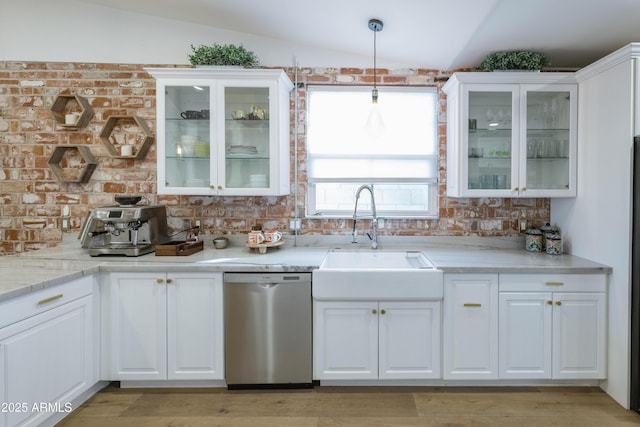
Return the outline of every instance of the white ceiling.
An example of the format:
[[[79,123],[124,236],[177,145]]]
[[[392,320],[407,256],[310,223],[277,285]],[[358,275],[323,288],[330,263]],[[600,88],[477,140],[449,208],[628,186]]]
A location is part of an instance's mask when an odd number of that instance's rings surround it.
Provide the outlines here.
[[[631,42],[640,42],[640,0],[350,0],[81,0],[77,1],[153,16],[259,36],[316,50],[324,49],[354,56],[373,55],[373,32],[366,26],[370,17],[383,20],[384,28],[377,36],[378,65],[384,67],[385,62],[413,67],[450,70],[477,66],[488,53],[500,50],[523,49],[541,51],[549,56],[553,68],[580,68]]]

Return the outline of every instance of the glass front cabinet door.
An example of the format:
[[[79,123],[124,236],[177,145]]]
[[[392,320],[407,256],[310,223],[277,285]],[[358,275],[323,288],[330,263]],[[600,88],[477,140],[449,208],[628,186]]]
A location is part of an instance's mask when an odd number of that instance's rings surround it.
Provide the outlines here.
[[[192,68],[153,69],[145,69],[156,78],[157,100],[157,118],[158,194],[213,195],[284,195],[290,193],[290,122],[289,105],[292,83],[283,70],[243,69],[219,70]]]
[[[498,72],[494,73],[455,73],[443,88],[447,96],[447,195],[451,197],[576,197],[577,89],[573,74],[565,73]]]

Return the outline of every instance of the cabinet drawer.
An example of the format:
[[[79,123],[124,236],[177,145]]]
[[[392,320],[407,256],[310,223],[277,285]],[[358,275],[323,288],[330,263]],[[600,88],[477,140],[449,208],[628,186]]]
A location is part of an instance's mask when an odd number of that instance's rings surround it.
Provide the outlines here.
[[[60,285],[50,287],[12,299],[0,303],[0,328],[35,315],[57,307],[87,295],[90,295],[93,291],[93,276],[85,276]]]
[[[499,292],[507,291],[516,292],[524,291],[539,292],[606,292],[607,286],[606,274],[499,274]]]

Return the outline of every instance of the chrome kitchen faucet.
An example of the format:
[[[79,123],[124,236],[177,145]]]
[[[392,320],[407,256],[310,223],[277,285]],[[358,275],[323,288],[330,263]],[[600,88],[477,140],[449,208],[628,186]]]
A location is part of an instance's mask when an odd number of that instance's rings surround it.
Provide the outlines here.
[[[369,191],[371,195],[372,215],[372,229],[373,237],[367,233],[367,236],[372,240],[371,247],[373,249],[377,249],[378,245],[377,238],[377,232],[378,222],[377,218],[376,211],[375,199],[373,190],[372,185],[363,185],[358,188],[355,197],[355,202],[353,218],[352,243],[357,243],[357,213],[358,201],[361,192],[365,189]]]

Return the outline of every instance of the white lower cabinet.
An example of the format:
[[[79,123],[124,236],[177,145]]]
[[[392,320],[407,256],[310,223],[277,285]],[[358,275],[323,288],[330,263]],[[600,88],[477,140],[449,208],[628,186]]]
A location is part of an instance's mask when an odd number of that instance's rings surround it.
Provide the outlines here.
[[[110,286],[111,380],[173,380],[224,379],[222,273],[167,273],[163,272],[143,273],[110,273],[109,278]]]
[[[514,275],[500,275],[499,313],[500,378],[512,379],[606,379],[606,275],[591,275],[568,274],[554,275]]]
[[[443,354],[443,379],[498,379],[498,274],[444,274]]]
[[[57,413],[64,413],[72,411],[71,402],[96,383],[96,370],[94,348],[94,278],[90,276],[74,280],[68,283],[44,289],[0,304],[0,402],[3,406],[0,415],[0,426],[36,426]]]
[[[417,301],[413,302],[395,301],[314,301],[314,378],[321,380],[398,379],[440,378],[440,301]]]

